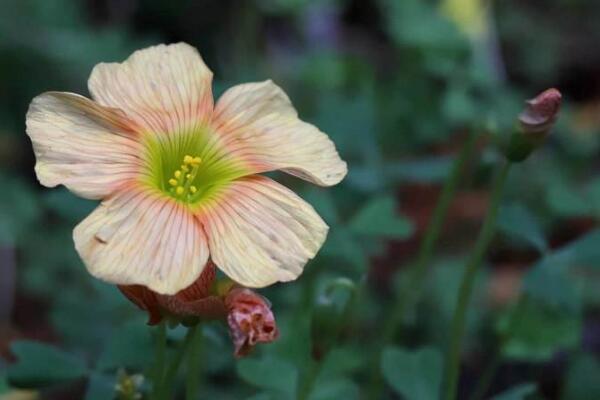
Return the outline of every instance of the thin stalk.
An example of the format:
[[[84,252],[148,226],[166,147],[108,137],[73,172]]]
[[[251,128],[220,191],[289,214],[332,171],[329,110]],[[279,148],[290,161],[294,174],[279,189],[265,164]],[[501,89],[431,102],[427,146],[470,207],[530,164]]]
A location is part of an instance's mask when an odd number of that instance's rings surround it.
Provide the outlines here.
[[[167,400],[171,398],[170,396],[173,387],[173,383],[178,371],[180,365],[197,331],[197,325],[189,327],[183,343],[177,350],[171,361],[168,365],[164,374],[160,394],[157,400]]]
[[[153,390],[150,398],[153,400],[160,400],[159,396],[161,392],[161,386],[163,382],[166,352],[166,324],[163,320],[157,327],[155,342],[155,363],[153,367]]]
[[[192,339],[187,357],[186,386],[186,400],[193,400],[197,399],[198,388],[201,376],[200,365],[200,354],[202,350],[202,334],[200,329]]]
[[[456,397],[456,391],[459,372],[460,356],[462,348],[462,340],[464,335],[467,309],[478,270],[484,256],[495,233],[496,221],[499,206],[507,177],[511,167],[511,162],[505,161],[500,167],[493,184],[492,193],[487,215],[485,219],[473,251],[467,265],[462,279],[451,327],[450,343],[447,355],[445,374],[445,400],[454,400]]]
[[[473,129],[461,149],[452,166],[450,173],[446,179],[432,216],[420,245],[415,263],[409,273],[407,284],[397,293],[392,310],[385,321],[380,348],[376,351],[371,367],[370,398],[375,399],[379,398],[382,385],[382,380],[379,363],[383,349],[393,340],[401,324],[406,309],[418,298],[423,280],[427,271],[435,246],[438,240],[451,202],[456,192],[465,165],[471,156],[477,136],[476,131]]]

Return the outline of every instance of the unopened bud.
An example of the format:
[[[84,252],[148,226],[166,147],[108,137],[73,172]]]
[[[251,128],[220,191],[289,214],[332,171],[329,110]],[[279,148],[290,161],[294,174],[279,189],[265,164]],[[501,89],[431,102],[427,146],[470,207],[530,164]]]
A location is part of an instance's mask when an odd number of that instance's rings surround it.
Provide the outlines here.
[[[561,93],[556,89],[552,88],[545,91],[533,99],[526,101],[527,105],[525,109],[519,116],[519,122],[524,134],[546,135],[553,126],[557,119],[560,109],[562,97]]]
[[[508,159],[514,162],[519,162],[524,160],[538,147],[543,143],[558,118],[562,97],[560,92],[556,89],[548,89],[532,99],[526,101],[526,108],[519,114],[518,121],[518,128],[511,135],[508,141],[505,153]]]
[[[228,315],[227,320],[235,349],[234,356],[239,357],[247,355],[257,343],[270,343],[277,339],[279,335],[274,316],[270,304],[267,299],[248,289],[242,288],[233,288],[228,294],[225,301],[228,311]]]

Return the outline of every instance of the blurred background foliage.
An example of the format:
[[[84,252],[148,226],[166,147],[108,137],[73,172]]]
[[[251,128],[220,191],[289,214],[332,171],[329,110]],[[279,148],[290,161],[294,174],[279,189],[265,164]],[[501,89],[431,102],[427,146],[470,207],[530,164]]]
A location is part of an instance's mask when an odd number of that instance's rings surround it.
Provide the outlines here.
[[[600,3],[593,0],[438,0],[251,0],[245,1],[153,0],[2,0],[0,10],[0,354],[0,399],[72,399],[103,400],[117,398],[113,386],[126,375],[144,373],[152,357],[152,341],[143,315],[114,288],[89,277],[73,248],[70,230],[96,206],[61,189],[41,189],[33,173],[34,157],[23,125],[29,101],[42,91],[57,90],[87,94],[86,81],[93,66],[100,61],[121,61],[136,49],[155,43],[185,41],[198,48],[215,75],[215,94],[239,82],[272,79],[285,89],[303,117],[330,135],[350,167],[347,179],[334,189],[322,190],[288,177],[279,177],[316,207],[332,229],[324,248],[298,281],[262,291],[272,303],[282,335],[277,343],[259,348],[248,358],[235,362],[225,328],[220,324],[203,324],[201,399],[366,399],[370,370],[381,367],[386,383],[382,399],[437,399],[448,329],[465,260],[485,212],[491,170],[500,156],[496,143],[508,134],[523,100],[550,86],[558,87],[566,97],[564,111],[547,145],[512,172],[499,219],[499,229],[480,275],[471,309],[463,357],[459,399],[470,398],[492,364],[494,371],[486,396],[498,399],[600,399],[600,229],[600,180],[598,176],[600,135],[600,29]],[[399,334],[380,360],[372,358],[396,293],[414,256],[443,181],[462,142],[473,129],[479,132],[476,155],[470,159],[419,300],[406,314]],[[168,333],[173,343],[182,339],[183,327]]]

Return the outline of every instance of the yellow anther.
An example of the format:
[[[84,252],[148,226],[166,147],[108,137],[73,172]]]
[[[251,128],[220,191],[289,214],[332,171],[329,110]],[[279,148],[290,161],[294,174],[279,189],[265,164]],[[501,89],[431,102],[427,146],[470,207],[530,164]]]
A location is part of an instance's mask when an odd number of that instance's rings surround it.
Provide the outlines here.
[[[184,172],[189,172],[189,168],[185,165],[181,165],[180,169]]]
[[[179,179],[182,173],[180,170],[176,170],[174,173],[175,178]]]
[[[177,186],[178,182],[176,179],[172,178],[170,179],[168,180],[170,181],[168,181],[171,186]]]
[[[189,189],[192,194],[196,193],[197,192],[197,188],[196,187],[192,185],[191,187],[190,185],[190,189]]]
[[[192,178],[192,175],[191,174],[187,174],[186,176],[186,180],[187,178],[188,180]]]
[[[182,195],[184,192],[184,188],[182,186],[178,186],[176,189],[176,194],[178,195]]]
[[[191,164],[194,160],[194,158],[193,157],[189,155],[185,155],[183,160],[184,164]]]
[[[202,161],[203,160],[199,157],[194,157],[192,161],[190,162],[194,165],[199,165]]]

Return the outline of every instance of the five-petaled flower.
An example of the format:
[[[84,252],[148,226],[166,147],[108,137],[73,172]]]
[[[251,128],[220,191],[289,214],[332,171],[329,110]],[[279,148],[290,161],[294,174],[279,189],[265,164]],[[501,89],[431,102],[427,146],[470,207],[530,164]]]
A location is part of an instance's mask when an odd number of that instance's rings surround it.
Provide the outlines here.
[[[312,207],[287,188],[260,174],[268,171],[281,170],[321,186],[335,185],[345,176],[347,169],[329,138],[314,126],[300,120],[285,93],[271,81],[238,85],[226,91],[215,104],[211,90],[212,75],[196,50],[186,43],[152,47],[136,52],[123,63],[101,63],[94,68],[88,83],[93,100],[74,94],[57,92],[44,93],[33,100],[27,115],[27,132],[32,141],[37,160],[36,172],[41,184],[50,187],[62,184],[81,197],[103,201],[74,231],[75,246],[91,274],[106,281],[121,285],[142,285],[160,294],[174,294],[192,285],[201,274],[209,258],[229,277],[246,287],[262,287],[276,282],[296,279],[324,242],[328,228]]]

